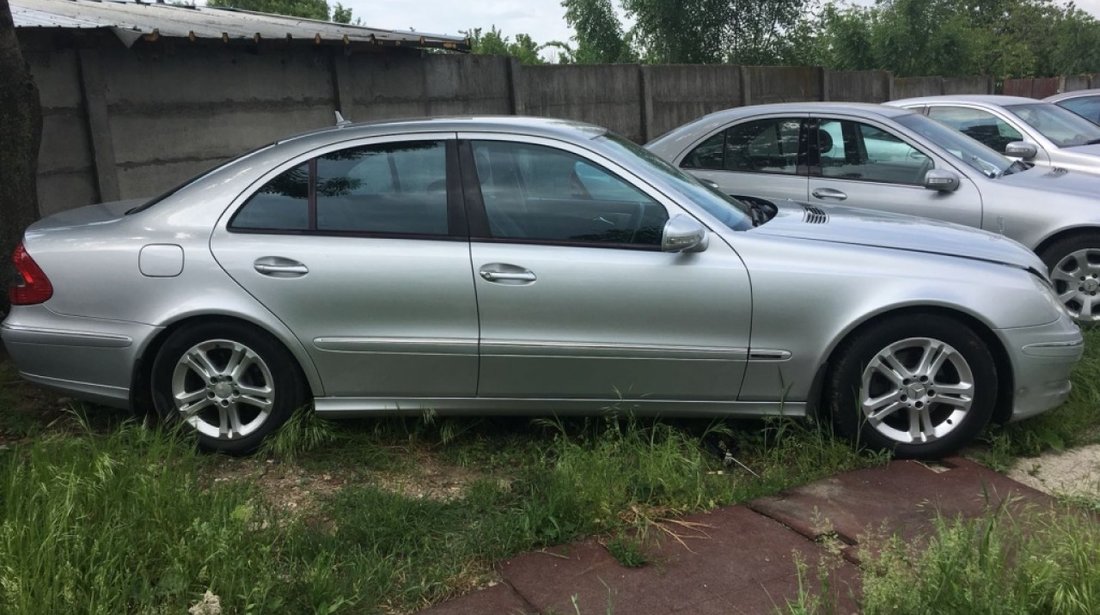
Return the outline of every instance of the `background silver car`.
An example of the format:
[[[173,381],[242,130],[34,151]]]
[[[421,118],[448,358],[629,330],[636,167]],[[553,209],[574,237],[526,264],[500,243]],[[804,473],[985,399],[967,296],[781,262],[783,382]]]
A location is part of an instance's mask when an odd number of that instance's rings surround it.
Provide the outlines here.
[[[711,181],[729,194],[804,201],[814,204],[844,203],[855,207],[917,215],[982,228],[1009,236],[1037,252],[1050,272],[1061,300],[1075,317],[1086,322],[1100,319],[1100,176],[1016,164],[974,140],[924,116],[896,107],[850,103],[792,103],[744,107],[711,114],[678,128],[650,143],[647,148],[685,170]]]
[[[381,412],[575,413],[608,410],[693,415],[831,414],[844,435],[909,456],[942,456],[970,440],[990,420],[1019,419],[1058,405],[1069,393],[1069,372],[1083,349],[1080,331],[1059,305],[1035,255],[1001,236],[912,218],[780,203],[766,211],[730,200],[623,139],[594,126],[552,120],[486,118],[378,123],[331,129],[292,138],[237,159],[151,202],[91,206],[56,215],[29,227],[15,260],[25,283],[13,289],[14,308],[2,326],[3,341],[25,377],[100,402],[141,407],[151,398],[160,414],[194,428],[203,446],[230,452],[248,451],[308,400],[328,417]]]
[[[1047,97],[1043,101],[1055,104],[1081,116],[1096,124],[1100,125],[1100,89],[1089,89],[1061,93]]]
[[[944,123],[1007,156],[1045,167],[1058,167],[1080,172],[1100,173],[1100,127],[1057,105],[1023,97],[984,95],[960,95],[956,96],[933,96],[892,101],[886,104],[910,109]]]

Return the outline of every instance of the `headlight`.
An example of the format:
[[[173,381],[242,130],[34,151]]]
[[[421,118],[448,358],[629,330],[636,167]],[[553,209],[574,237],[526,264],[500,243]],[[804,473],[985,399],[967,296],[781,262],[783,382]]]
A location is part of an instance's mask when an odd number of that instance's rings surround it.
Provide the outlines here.
[[[1029,270],[1032,276],[1029,276],[1038,289],[1051,303],[1055,309],[1068,317],[1073,318],[1073,316],[1067,307],[1063,304],[1054,287],[1048,278],[1033,270]]]

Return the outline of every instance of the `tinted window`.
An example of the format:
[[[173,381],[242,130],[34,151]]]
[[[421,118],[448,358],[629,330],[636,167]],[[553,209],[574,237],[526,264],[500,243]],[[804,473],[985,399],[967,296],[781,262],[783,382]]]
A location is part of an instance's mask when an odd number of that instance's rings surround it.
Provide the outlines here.
[[[413,142],[365,146],[339,151],[317,158],[317,230],[383,233],[445,235],[447,231],[446,159],[444,142]]]
[[[1013,162],[978,141],[966,137],[943,124],[920,115],[908,114],[898,116],[895,121],[911,131],[925,138],[972,168],[991,178],[1011,173]]]
[[[280,174],[260,188],[245,204],[231,222],[231,228],[254,230],[306,230],[310,228],[308,199],[309,193],[309,173],[308,164],[304,163]]]
[[[664,225],[668,218],[664,207],[627,182],[605,170],[573,154],[549,147],[506,142],[481,141],[472,143],[476,167],[491,235],[498,238],[584,243],[653,246],[659,246]]]
[[[986,111],[959,107],[931,107],[928,114],[931,118],[944,123],[999,152],[1003,153],[1009,143],[1023,140],[1021,133],[1003,120]]]
[[[1057,104],[1095,123],[1100,124],[1100,95],[1093,97],[1083,97],[1060,101]]]
[[[817,131],[815,144],[819,153],[821,175],[825,177],[889,183],[922,185],[925,173],[934,166],[930,158],[892,134],[874,126],[853,121],[821,120]]]
[[[710,138],[695,149],[684,159],[681,166],[698,169],[795,174],[798,170],[801,120],[796,119],[766,119],[738,124]]]
[[[446,235],[448,231],[445,146],[444,142],[424,142],[392,143],[344,149],[315,159],[315,174],[311,177],[309,163],[304,163],[282,173],[260,188],[244,205],[229,224],[233,230],[310,231],[428,235]],[[310,220],[310,185],[314,187],[316,219]]]

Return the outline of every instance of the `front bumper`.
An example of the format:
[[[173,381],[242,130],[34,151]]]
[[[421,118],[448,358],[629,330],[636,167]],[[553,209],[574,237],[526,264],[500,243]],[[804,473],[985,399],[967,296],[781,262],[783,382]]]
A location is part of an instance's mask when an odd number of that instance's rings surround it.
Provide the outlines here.
[[[133,369],[140,351],[159,328],[138,323],[60,315],[40,306],[16,306],[0,326],[0,336],[7,351],[22,376],[30,381],[63,391],[77,398],[118,407],[128,407]]]
[[[1030,417],[1061,405],[1068,397],[1072,387],[1070,378],[1073,368],[1081,358],[1084,348],[1084,339],[1079,327],[1065,315],[1054,322],[1040,326],[1003,329],[996,331],[1005,343],[1013,371],[1013,405],[1009,421],[1015,421]]]

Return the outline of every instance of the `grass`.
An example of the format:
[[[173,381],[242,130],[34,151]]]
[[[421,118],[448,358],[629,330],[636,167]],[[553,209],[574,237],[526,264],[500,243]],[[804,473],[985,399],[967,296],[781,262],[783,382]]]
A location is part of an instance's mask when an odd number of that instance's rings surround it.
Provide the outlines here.
[[[301,412],[253,460],[198,454],[185,439],[144,426],[124,413],[76,405],[72,412],[59,411],[68,404],[15,381],[9,366],[0,365],[0,611],[16,613],[155,613],[184,611],[209,591],[217,596],[224,613],[406,613],[493,581],[493,563],[516,553],[595,535],[624,566],[648,566],[645,547],[653,529],[668,518],[756,498],[842,471],[885,462],[885,456],[860,454],[811,421],[780,418],[762,421],[721,422],[613,417],[549,420],[418,417],[331,423]],[[1076,374],[1073,398],[1055,413],[990,431],[984,457],[1005,464],[1015,455],[1096,440],[1100,394],[1100,334],[1090,330],[1089,353]],[[864,584],[936,585],[904,579],[897,564]],[[1077,591],[1080,579],[1068,575],[1068,584],[1034,586]],[[729,464],[699,444],[719,442]],[[1006,552],[1045,545],[1005,543]],[[1059,535],[1051,524],[1045,538],[1051,549]],[[962,531],[944,522],[944,540]],[[300,507],[286,504],[290,494],[303,498]],[[1003,566],[1021,565],[1008,557]]]
[[[980,519],[936,519],[933,531],[924,544],[916,545],[892,537],[876,555],[868,557],[862,567],[862,612],[868,615],[937,615],[947,613],[963,613],[977,615],[1091,615],[1100,603],[1100,569],[1096,565],[1100,547],[1100,527],[1093,513],[1069,505],[1051,509],[1019,509],[1003,504]],[[816,614],[836,612],[836,606],[801,592],[799,598],[785,609],[790,614]],[[799,568],[800,583],[806,583],[806,568]],[[1094,510],[1099,500],[1090,504]]]

